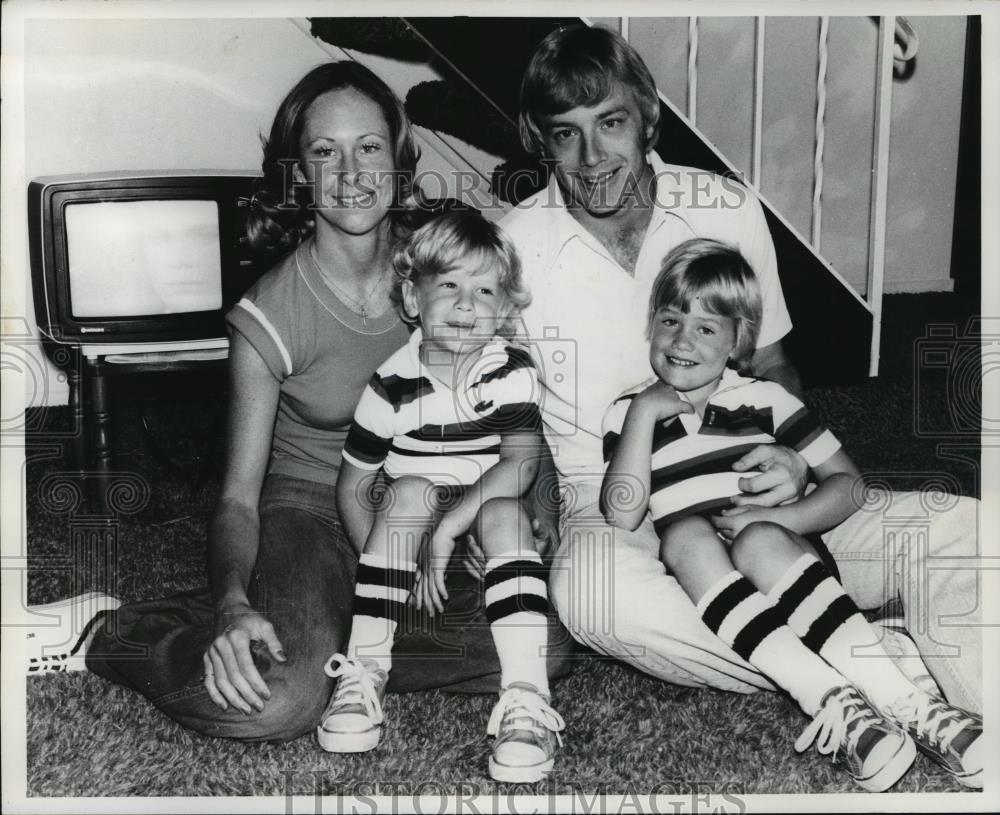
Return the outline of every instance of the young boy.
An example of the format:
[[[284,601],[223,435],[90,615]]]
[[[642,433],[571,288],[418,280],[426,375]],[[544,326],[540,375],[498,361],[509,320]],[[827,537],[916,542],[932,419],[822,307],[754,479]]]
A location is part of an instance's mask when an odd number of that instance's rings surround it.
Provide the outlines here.
[[[418,229],[394,260],[404,318],[418,325],[409,342],[379,368],[361,397],[345,446],[336,497],[351,539],[361,548],[352,631],[346,652],[330,658],[326,673],[340,679],[318,728],[319,745],[331,752],[364,752],[378,745],[382,720],[381,702],[391,665],[392,638],[411,594],[417,607],[440,613],[447,595],[445,569],[460,538],[471,532],[486,556],[484,581],[487,615],[501,667],[501,694],[486,730],[496,737],[489,764],[491,777],[502,782],[536,782],[551,770],[563,720],[550,706],[545,654],[547,601],[546,572],[520,497],[533,482],[542,448],[537,375],[527,352],[503,339],[513,334],[513,320],[530,299],[521,282],[519,260],[511,244],[496,227],[475,213],[447,213]],[[386,483],[376,508],[367,499],[379,473]]]
[[[818,737],[820,753],[840,753],[850,775],[866,790],[887,790],[906,772],[915,755],[914,742],[968,786],[981,787],[981,718],[951,706],[915,686],[878,647],[878,636],[840,586],[820,539],[803,537],[831,529],[856,511],[852,491],[861,476],[837,440],[812,417],[802,403],[776,383],[742,377],[754,348],[762,310],[755,274],[737,250],[714,240],[696,239],[683,242],[665,258],[650,295],[648,330],[653,378],[628,391],[611,405],[605,423],[606,474],[602,488],[602,509],[610,524],[635,530],[649,511],[661,543],[660,558],[695,604],[706,625],[740,656],[791,694],[813,721],[795,744],[800,752]],[[732,498],[740,493],[732,463],[758,444],[778,442],[800,452],[819,484],[799,501],[773,508],[733,507]]]

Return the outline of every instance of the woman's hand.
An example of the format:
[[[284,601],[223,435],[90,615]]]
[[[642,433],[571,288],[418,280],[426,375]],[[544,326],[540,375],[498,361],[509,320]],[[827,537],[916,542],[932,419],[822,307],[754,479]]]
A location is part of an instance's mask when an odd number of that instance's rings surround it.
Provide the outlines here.
[[[251,642],[262,642],[276,661],[284,663],[287,658],[270,622],[247,604],[226,606],[217,616],[216,637],[204,655],[205,687],[212,701],[225,711],[231,705],[249,715],[253,707],[262,712],[266,700],[270,698],[270,692],[254,663],[251,651]]]

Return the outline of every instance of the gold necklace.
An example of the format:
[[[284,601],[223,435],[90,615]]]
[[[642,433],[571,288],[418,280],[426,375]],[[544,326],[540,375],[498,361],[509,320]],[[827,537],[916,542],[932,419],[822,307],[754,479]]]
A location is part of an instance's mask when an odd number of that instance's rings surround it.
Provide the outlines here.
[[[370,314],[369,310],[373,297],[384,282],[387,276],[385,270],[379,275],[363,299],[358,298],[347,291],[335,280],[334,276],[328,274],[320,262],[315,247],[315,242],[310,246],[310,254],[322,278],[338,295],[339,299],[353,312],[361,317],[363,327],[367,328],[367,319]]]

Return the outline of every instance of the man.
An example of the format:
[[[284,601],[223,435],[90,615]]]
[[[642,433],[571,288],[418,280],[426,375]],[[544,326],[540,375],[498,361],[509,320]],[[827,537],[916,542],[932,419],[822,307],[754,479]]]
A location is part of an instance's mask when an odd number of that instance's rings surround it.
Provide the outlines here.
[[[613,398],[650,375],[643,321],[651,284],[668,249],[693,236],[712,238],[737,246],[757,273],[765,300],[761,338],[753,358],[754,375],[774,379],[799,394],[800,384],[780,345],[791,325],[781,292],[773,246],[759,202],[735,182],[700,171],[665,164],[651,151],[658,135],[659,99],[648,69],[628,43],[608,30],[580,27],[555,30],[539,45],[524,76],[521,93],[521,133],[525,146],[552,165],[548,187],[518,206],[501,221],[518,248],[534,301],[525,313],[526,328],[540,350],[540,371],[545,380],[545,423],[564,494],[559,547],[552,573],[550,594],[564,624],[580,642],[673,683],[745,692],[774,686],[709,631],[685,593],[657,560],[658,541],[649,520],[632,533],[605,525],[598,504],[602,465],[601,419]],[[863,609],[884,604],[886,585],[899,588],[908,625],[937,682],[954,705],[981,712],[981,650],[976,571],[948,570],[927,577],[926,557],[975,556],[977,501],[956,498],[941,512],[920,494],[895,494],[865,507],[824,538],[839,565],[845,588]],[[800,495],[805,484],[807,466],[795,452],[772,444],[749,452],[734,468],[747,472],[737,504],[772,506]],[[884,524],[900,518],[920,519],[906,530],[929,540],[929,546],[896,546],[884,533]],[[960,746],[951,746],[941,760],[957,776],[968,777]],[[927,720],[904,723],[911,734],[928,726]],[[961,622],[945,630],[940,620],[950,614]]]

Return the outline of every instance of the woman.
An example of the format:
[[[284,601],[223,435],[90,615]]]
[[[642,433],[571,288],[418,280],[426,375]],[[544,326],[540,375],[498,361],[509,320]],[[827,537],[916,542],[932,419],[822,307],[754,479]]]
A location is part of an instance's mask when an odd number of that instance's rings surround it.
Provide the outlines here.
[[[408,339],[390,299],[392,250],[415,211],[411,188],[418,153],[402,106],[382,80],[355,62],[323,64],[306,75],[281,103],[264,150],[262,190],[255,196],[249,231],[256,248],[287,255],[255,285],[230,313],[230,408],[222,492],[209,532],[209,589],[127,606],[111,613],[87,649],[87,666],[100,675],[137,689],[178,722],[206,734],[252,740],[291,739],[314,729],[332,689],[322,665],[346,643],[358,556],[338,519],[334,498],[342,447],[357,399],[375,368]],[[462,617],[462,625],[449,624],[447,614],[402,633],[396,647],[402,659],[411,653],[406,690],[435,687],[482,691],[497,690],[499,669],[486,624],[470,624],[470,610],[478,613],[480,591],[467,574],[467,590],[454,592],[450,608]]]

